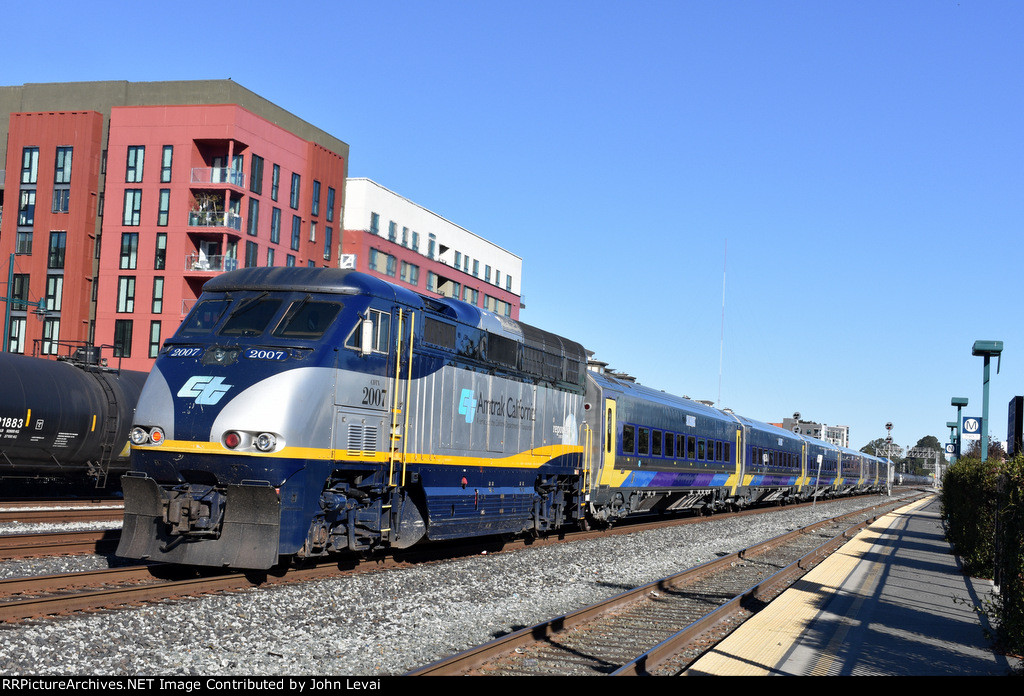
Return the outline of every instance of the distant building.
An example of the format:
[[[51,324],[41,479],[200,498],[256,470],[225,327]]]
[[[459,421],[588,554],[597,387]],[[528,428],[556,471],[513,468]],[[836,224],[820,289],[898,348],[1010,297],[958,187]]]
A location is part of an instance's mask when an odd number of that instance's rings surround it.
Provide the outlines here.
[[[0,86],[0,160],[6,167],[0,178],[0,278],[5,293],[3,351],[55,356],[76,342],[106,346],[102,354],[127,369],[149,369],[164,338],[172,334],[200,294],[204,281],[221,272],[247,266],[338,266],[349,145],[229,80],[135,83],[121,81]]]
[[[428,295],[454,297],[517,320],[521,304],[520,283],[522,271],[522,258],[365,177],[347,180],[342,247],[343,263]]]
[[[805,435],[843,447],[849,447],[849,426],[830,426],[800,419],[785,418],[780,426],[786,430]]]

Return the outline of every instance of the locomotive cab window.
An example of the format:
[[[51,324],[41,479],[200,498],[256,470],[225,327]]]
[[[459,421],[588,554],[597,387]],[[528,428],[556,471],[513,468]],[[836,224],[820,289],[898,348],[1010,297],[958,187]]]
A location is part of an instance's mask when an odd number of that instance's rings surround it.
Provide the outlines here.
[[[342,308],[341,304],[332,302],[300,300],[292,305],[279,325],[272,334],[277,337],[294,338],[309,340],[319,339],[333,322]]]
[[[244,336],[252,336],[262,334],[283,303],[280,299],[253,299],[249,298],[236,303],[227,319],[219,332],[220,335]]]
[[[196,335],[208,333],[216,326],[227,307],[231,304],[229,300],[206,300],[199,303],[195,306],[179,329],[178,334]]]
[[[355,326],[345,343],[345,347],[361,351],[365,348],[372,353],[388,353],[390,344],[390,327],[391,317],[389,313],[374,309],[368,309],[366,313]],[[365,329],[368,334],[367,339],[369,343],[367,347],[363,345],[364,325],[370,324]]]

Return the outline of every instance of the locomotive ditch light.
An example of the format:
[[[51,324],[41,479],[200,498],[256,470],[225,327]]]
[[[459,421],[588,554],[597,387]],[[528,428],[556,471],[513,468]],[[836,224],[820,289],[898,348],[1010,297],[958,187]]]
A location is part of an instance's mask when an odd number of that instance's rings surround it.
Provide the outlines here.
[[[164,438],[164,434],[161,428],[155,427],[150,433],[150,438],[153,444],[161,444]]]
[[[241,438],[238,432],[230,431],[225,434],[224,439],[224,444],[227,448],[231,449],[235,449],[241,443]]]
[[[131,442],[136,445],[142,445],[148,442],[149,438],[149,433],[143,428],[136,426],[131,430],[130,437]]]

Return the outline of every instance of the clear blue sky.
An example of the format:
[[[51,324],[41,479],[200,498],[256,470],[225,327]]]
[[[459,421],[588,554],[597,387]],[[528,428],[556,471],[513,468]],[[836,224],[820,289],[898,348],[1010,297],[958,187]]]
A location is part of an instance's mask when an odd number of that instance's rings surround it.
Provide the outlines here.
[[[713,400],[753,418],[776,422],[796,411],[813,420],[849,425],[854,448],[883,435],[890,420],[896,442],[910,445],[926,434],[947,439],[951,396],[967,396],[971,415],[981,415],[982,359],[970,356],[975,339],[1004,340],[1001,372],[992,379],[990,433],[1005,439],[1008,400],[1024,391],[1024,129],[1024,3],[1013,1],[576,1],[301,2],[293,10],[279,2],[186,2],[171,3],[15,3],[4,9],[2,84],[119,79],[134,81],[230,78],[350,144],[350,175],[370,178],[523,257],[523,321],[575,338],[613,366],[665,391]]]

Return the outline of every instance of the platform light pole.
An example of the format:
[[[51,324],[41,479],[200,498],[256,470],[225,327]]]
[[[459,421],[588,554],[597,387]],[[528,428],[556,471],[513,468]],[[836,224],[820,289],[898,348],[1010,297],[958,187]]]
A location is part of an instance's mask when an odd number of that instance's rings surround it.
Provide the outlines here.
[[[965,397],[953,397],[951,400],[951,405],[957,407],[957,418],[956,425],[957,429],[954,442],[955,444],[955,456],[957,460],[961,457],[961,437],[960,430],[962,422],[962,409],[968,405],[968,399]]]
[[[999,371],[1003,341],[979,340],[974,343],[971,355],[984,357],[983,386],[983,404],[981,446],[981,461],[986,462],[988,454],[988,415],[990,368],[990,361],[993,356],[999,358],[997,365],[997,375]]]

